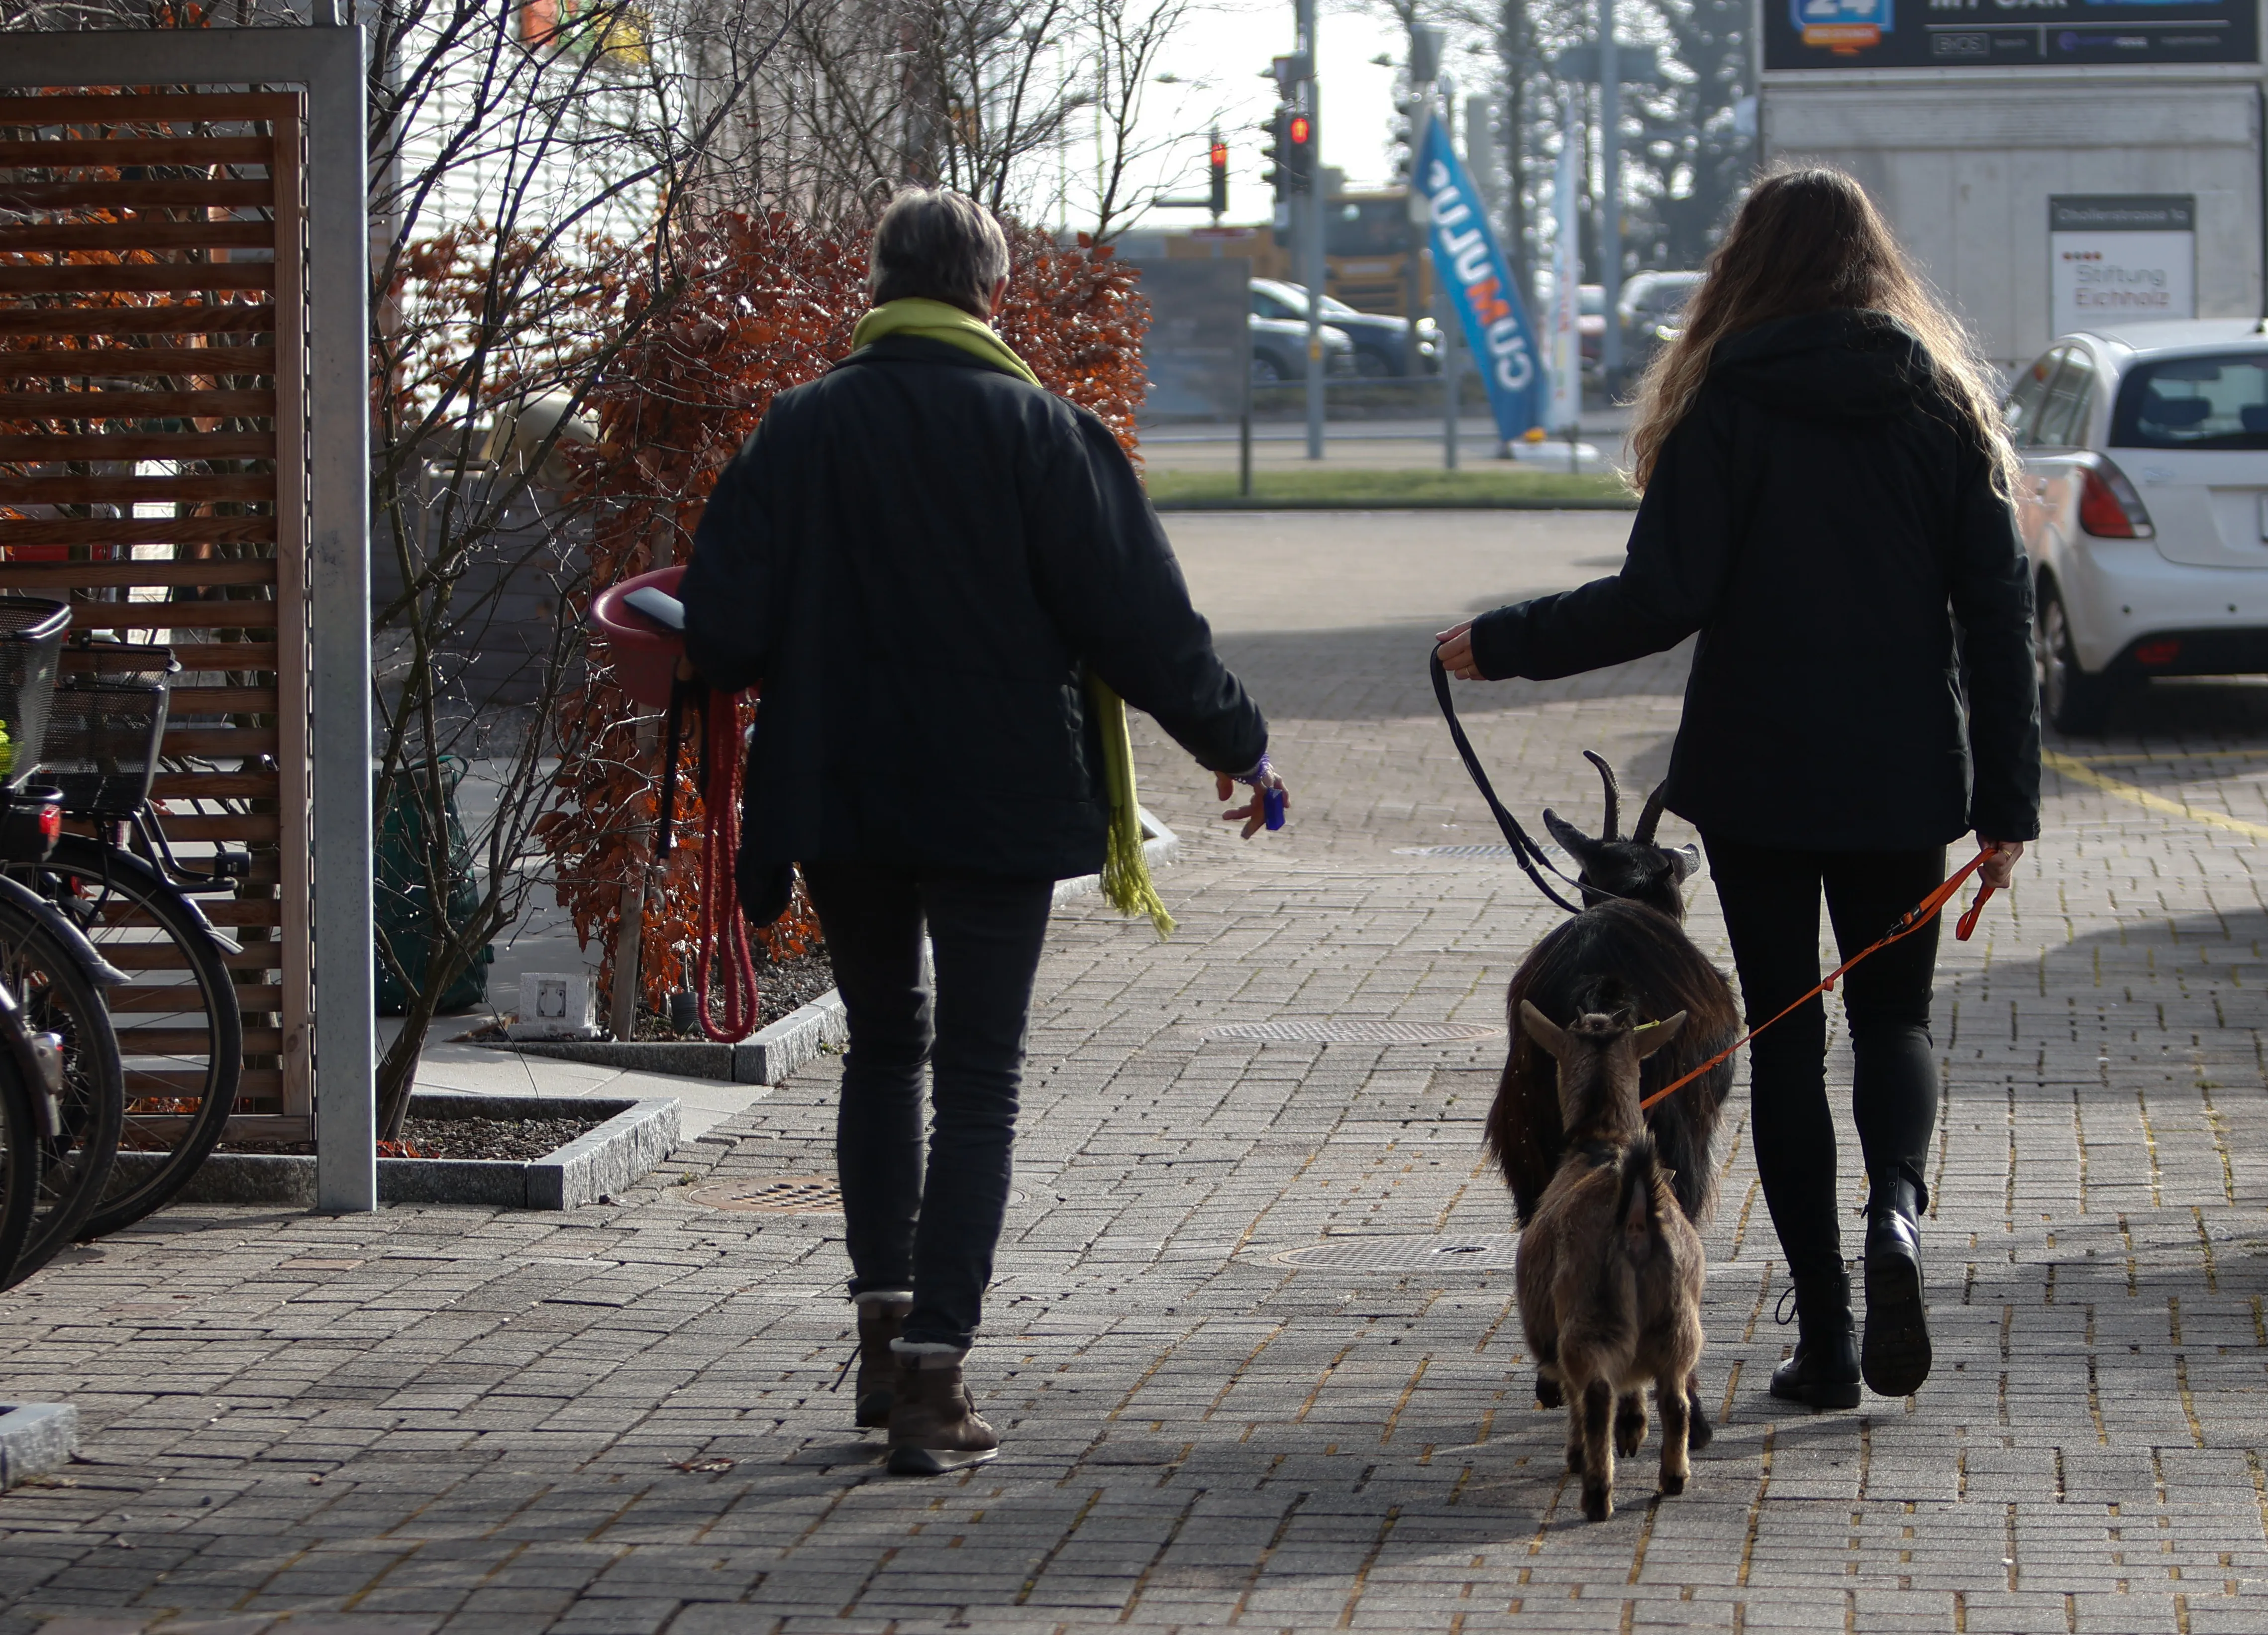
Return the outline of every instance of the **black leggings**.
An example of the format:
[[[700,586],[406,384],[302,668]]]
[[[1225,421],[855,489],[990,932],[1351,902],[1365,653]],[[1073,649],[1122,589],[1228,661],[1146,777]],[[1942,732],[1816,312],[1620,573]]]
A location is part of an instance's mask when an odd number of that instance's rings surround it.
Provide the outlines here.
[[[850,1030],[837,1119],[837,1173],[845,1207],[846,1245],[854,1271],[850,1292],[911,1290],[914,1302],[902,1332],[909,1340],[968,1347],[976,1333],[1008,1197],[1030,1001],[1049,919],[1054,881],[841,861],[805,864],[804,875],[822,927]],[[924,928],[934,950],[934,1003],[920,973]],[[926,1064],[933,1119],[924,1153],[922,1094]]]
[[[1705,845],[1732,945],[1748,1021],[1751,1027],[1772,1016],[1819,981],[1819,904],[1822,886],[1838,946],[1845,958],[1878,939],[1942,880],[1945,849],[1873,852],[1822,852],[1742,843],[1704,834]],[[1750,1046],[1750,1123],[1763,1191],[1792,1274],[1800,1278],[1842,1270],[1835,1130],[1825,1089],[1826,1018],[1822,998],[1815,997]],[[1921,1186],[1935,1118],[1938,1074],[1928,1021],[1939,927],[1933,923],[1862,962],[1841,984],[1854,1057],[1852,1110],[1869,1175],[1901,1167]]]

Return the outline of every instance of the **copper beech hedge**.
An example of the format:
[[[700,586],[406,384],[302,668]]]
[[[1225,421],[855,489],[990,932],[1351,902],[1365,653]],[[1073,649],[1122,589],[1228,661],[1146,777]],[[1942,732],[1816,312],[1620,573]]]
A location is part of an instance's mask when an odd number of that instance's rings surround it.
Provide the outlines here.
[[[593,590],[634,574],[686,561],[708,491],[777,392],[818,377],[849,351],[851,329],[865,309],[865,244],[828,238],[777,214],[723,217],[676,245],[667,277],[685,283],[666,319],[606,371],[588,399],[599,441],[576,455],[578,495],[597,503],[590,552]],[[607,954],[601,983],[612,984],[612,954],[623,887],[649,865],[659,793],[659,725],[620,692],[597,649],[587,681],[562,710],[561,805],[540,821],[539,836],[554,865],[558,898],[586,949],[595,939]],[[1102,246],[1057,247],[1042,233],[1011,228],[1012,276],[997,328],[1050,389],[1098,414],[1131,454],[1143,387],[1139,345],[1147,314],[1131,295],[1137,275]],[[678,849],[648,883],[640,966],[642,1001],[658,1012],[669,991],[691,987],[703,812],[689,752],[677,770]],[[792,957],[818,945],[820,929],[799,890],[788,914],[758,937],[774,958]],[[755,718],[753,699],[738,703],[744,729]],[[633,287],[625,298],[639,304],[659,291]]]

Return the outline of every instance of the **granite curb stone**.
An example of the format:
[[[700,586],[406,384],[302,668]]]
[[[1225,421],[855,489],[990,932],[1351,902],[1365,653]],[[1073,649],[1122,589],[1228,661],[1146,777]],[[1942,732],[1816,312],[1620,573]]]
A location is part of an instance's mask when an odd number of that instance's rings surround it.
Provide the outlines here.
[[[61,1468],[70,1462],[77,1449],[77,1411],[70,1404],[0,1403],[0,1491],[16,1485],[30,1477]]]
[[[606,1122],[541,1159],[523,1161],[381,1157],[378,1161],[379,1194],[382,1204],[462,1204],[551,1211],[574,1209],[624,1189],[650,1172],[680,1142],[680,1104],[675,1099],[563,1098],[420,1092],[412,1100],[412,1114],[427,1116],[554,1119],[578,1112],[606,1115]],[[187,1204],[269,1204],[313,1207],[316,1159],[311,1155],[218,1153],[208,1157],[175,1199]],[[116,1161],[125,1175],[159,1162],[159,1155],[121,1153]]]

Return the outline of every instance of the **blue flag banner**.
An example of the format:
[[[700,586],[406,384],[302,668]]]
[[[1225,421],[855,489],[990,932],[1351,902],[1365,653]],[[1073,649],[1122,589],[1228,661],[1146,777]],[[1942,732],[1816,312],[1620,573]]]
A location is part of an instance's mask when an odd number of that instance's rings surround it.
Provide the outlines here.
[[[1418,168],[1428,202],[1434,273],[1456,308],[1471,355],[1479,363],[1499,436],[1508,443],[1541,422],[1543,392],[1538,345],[1506,261],[1466,168],[1454,150],[1448,122],[1437,113],[1426,122]]]

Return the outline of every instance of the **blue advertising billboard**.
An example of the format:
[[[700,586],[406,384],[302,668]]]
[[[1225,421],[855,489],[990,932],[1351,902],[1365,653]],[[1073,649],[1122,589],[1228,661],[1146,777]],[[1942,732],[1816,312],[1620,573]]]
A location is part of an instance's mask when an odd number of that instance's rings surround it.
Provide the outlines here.
[[[2258,60],[2257,0],[1763,0],[1765,68],[1769,70],[1904,68],[1943,69],[2170,63],[2250,63]]]

